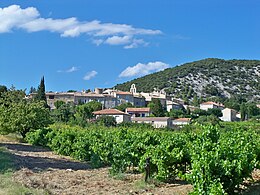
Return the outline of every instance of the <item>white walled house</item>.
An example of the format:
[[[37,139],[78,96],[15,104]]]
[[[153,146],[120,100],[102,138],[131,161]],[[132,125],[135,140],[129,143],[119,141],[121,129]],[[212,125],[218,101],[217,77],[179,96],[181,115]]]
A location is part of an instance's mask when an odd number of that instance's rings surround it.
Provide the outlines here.
[[[130,120],[134,123],[143,123],[150,124],[155,128],[172,128],[172,124],[171,119],[170,117],[135,117]]]
[[[223,116],[219,118],[223,121],[230,121],[228,122],[234,121],[238,121],[239,119],[237,116],[237,111],[233,109],[227,108],[223,109],[222,112]]]
[[[222,110],[223,108],[224,110],[224,105],[223,105],[219,103],[209,101],[207,102],[201,103],[200,106],[201,111],[202,110],[206,110],[207,111],[209,109],[218,108]]]
[[[93,112],[93,113],[96,117],[97,118],[101,116],[111,116],[115,118],[117,123],[118,124],[124,122],[131,122],[131,116],[128,114],[116,109],[103,109],[105,110],[101,110]]]

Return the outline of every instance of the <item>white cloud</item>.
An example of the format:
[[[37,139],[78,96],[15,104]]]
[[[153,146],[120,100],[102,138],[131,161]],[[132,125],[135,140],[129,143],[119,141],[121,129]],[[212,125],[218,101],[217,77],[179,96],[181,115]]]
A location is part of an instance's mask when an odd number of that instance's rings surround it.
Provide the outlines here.
[[[74,72],[79,70],[78,69],[78,68],[74,66],[69,69],[65,71],[68,73]]]
[[[87,73],[83,78],[85,80],[89,80],[95,77],[98,73],[97,72],[93,70],[93,71]]]
[[[79,68],[74,66],[72,66],[72,67],[66,70],[59,70],[56,72],[60,73],[64,72],[67,73],[71,73],[79,70]]]
[[[94,39],[93,38],[92,43],[98,46],[102,44],[104,41],[103,39]]]
[[[145,46],[146,46],[150,43],[144,41],[143,39],[133,39],[132,43],[129,45],[124,46],[125,49],[130,49],[139,47],[140,45]]]
[[[111,45],[124,45],[130,43],[132,38],[129,36],[122,36],[124,37],[117,36],[113,36],[108,38],[106,38],[108,39],[104,42]]]
[[[154,62],[150,62],[146,64],[139,63],[134,66],[130,67],[130,66],[125,69],[125,70],[121,72],[119,76],[120,78],[125,77],[143,76],[151,73],[163,70],[170,67],[169,64],[168,64],[158,61]]]
[[[13,5],[4,8],[0,8],[0,33],[5,33],[13,31],[15,29],[22,29],[28,32],[48,31],[52,32],[59,33],[61,37],[75,37],[79,36],[83,34],[94,37],[101,37],[93,40],[100,40],[98,41],[93,41],[94,44],[102,44],[104,43],[112,45],[128,45],[124,48],[134,48],[145,44],[137,42],[143,39],[136,38],[138,37],[148,35],[157,35],[163,33],[159,30],[155,30],[138,28],[134,28],[133,26],[125,24],[102,23],[98,20],[90,21],[78,21],[78,19],[74,17],[62,19],[44,18],[40,17],[39,11],[35,7],[22,8],[18,5]],[[105,39],[105,41],[99,41]]]

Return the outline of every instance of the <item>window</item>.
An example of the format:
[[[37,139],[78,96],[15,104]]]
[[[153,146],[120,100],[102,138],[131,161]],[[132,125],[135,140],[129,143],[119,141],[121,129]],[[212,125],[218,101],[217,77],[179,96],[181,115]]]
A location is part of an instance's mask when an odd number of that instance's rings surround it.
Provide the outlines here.
[[[54,95],[49,95],[49,99],[54,99]]]

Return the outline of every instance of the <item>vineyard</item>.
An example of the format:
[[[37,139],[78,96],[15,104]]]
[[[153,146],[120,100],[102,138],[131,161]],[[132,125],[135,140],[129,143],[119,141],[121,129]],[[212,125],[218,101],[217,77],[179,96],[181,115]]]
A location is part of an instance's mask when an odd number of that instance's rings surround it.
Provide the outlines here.
[[[254,130],[242,127],[228,127],[221,129],[211,126],[194,126],[193,131],[181,132],[174,132],[159,130],[152,130],[145,126],[108,128],[99,126],[93,126],[86,128],[57,124],[47,128],[28,133],[26,138],[29,143],[36,145],[47,146],[57,153],[63,155],[67,155],[82,161],[89,161],[93,167],[111,166],[111,174],[122,173],[126,171],[133,171],[144,172],[145,163],[147,158],[150,158],[150,166],[151,176],[161,181],[173,181],[178,178],[187,181],[193,185],[193,190],[192,194],[232,194],[246,178],[250,178],[252,172],[255,168],[259,168],[260,152],[260,135]]]

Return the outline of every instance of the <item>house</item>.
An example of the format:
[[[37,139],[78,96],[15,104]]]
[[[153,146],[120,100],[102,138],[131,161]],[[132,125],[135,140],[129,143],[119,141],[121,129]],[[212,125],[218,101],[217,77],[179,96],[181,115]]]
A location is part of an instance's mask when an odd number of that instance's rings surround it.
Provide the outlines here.
[[[51,109],[55,109],[55,107],[54,103],[57,101],[62,101],[66,103],[72,102],[70,103],[75,103],[74,93],[68,92],[47,92],[46,95],[47,103],[50,107]],[[32,95],[33,97],[33,94]]]
[[[199,109],[199,107],[188,105],[183,105],[183,106],[187,111],[188,109],[192,112],[197,109]]]
[[[224,105],[222,104],[210,101],[202,103],[201,102],[200,107],[201,110],[206,110],[207,111],[209,109],[218,108],[222,110],[223,108],[224,110]]]
[[[179,118],[177,119],[173,119],[172,121],[172,125],[175,126],[180,126],[187,125],[191,123],[191,118]]]
[[[166,103],[166,107],[168,112],[170,112],[170,111],[175,109],[176,110],[183,109],[184,108],[183,105],[182,105],[178,103],[176,103],[172,101],[167,100]]]
[[[146,106],[146,102],[144,97],[142,96],[135,96],[134,94],[134,104],[132,105],[139,107],[145,107]]]
[[[172,98],[172,101],[176,103],[184,105],[185,103],[185,101],[179,98]]]
[[[233,109],[227,108],[223,109],[222,112],[223,116],[219,118],[223,121],[230,121],[228,122],[234,121],[238,121],[239,119],[237,116],[237,111]]]
[[[105,98],[104,105],[103,104],[104,108],[108,109],[109,108],[113,108],[117,106],[117,98],[116,98],[112,96],[107,94],[103,94]]]
[[[130,114],[132,118],[133,117],[146,117],[150,116],[151,112],[151,109],[149,108],[126,108],[126,113]]]
[[[116,109],[103,109],[105,110],[101,110],[93,112],[94,116],[95,114],[97,119],[98,117],[103,116],[113,116],[116,120],[117,124],[120,123],[125,122],[129,122],[131,121],[131,117],[130,114],[125,113]]]
[[[143,123],[150,124],[155,128],[172,128],[172,122],[170,117],[135,117],[130,119],[134,123]]]
[[[101,103],[103,106],[105,101],[105,96],[101,94],[91,93],[79,92],[75,92],[74,94],[75,98],[75,102],[76,104],[83,103],[87,103],[92,101],[96,101]]]

